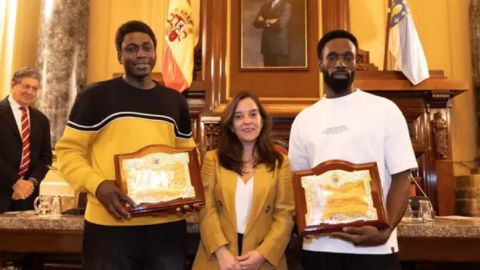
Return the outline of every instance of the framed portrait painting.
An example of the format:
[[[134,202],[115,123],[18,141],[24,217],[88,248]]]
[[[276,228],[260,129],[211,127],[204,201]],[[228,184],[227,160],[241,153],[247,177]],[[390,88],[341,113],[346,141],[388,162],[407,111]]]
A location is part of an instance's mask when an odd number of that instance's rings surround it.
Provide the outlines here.
[[[240,0],[241,4],[240,12],[241,36],[241,44],[240,48],[241,62],[241,70],[263,70],[308,69],[307,44],[307,0]]]

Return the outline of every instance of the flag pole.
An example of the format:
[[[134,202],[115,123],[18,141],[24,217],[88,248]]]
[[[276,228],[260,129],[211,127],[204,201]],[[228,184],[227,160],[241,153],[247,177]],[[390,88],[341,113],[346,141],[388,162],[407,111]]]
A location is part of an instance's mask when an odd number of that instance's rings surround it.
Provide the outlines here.
[[[384,61],[383,70],[385,71],[387,70],[388,60],[388,54],[390,27],[390,22],[392,14],[392,10],[393,0],[386,0],[387,2],[388,14],[387,12],[386,31],[386,35],[384,53]]]

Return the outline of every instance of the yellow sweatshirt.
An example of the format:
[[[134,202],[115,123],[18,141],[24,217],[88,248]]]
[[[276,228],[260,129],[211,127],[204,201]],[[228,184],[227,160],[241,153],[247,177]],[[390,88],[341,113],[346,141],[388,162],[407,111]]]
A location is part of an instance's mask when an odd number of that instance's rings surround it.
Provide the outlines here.
[[[178,92],[158,84],[153,89],[145,90],[136,88],[128,84],[121,78],[115,79],[94,84],[81,91],[77,98],[70,114],[68,123],[63,135],[57,143],[56,147],[59,169],[66,181],[76,190],[80,192],[87,192],[88,201],[85,216],[86,221],[100,225],[123,226],[147,225],[177,221],[181,219],[175,215],[170,215],[163,217],[136,217],[128,221],[118,221],[112,216],[107,211],[95,196],[97,187],[103,180],[115,180],[114,155],[134,152],[148,145],[161,144],[178,148],[195,147],[192,135],[190,117],[187,103],[184,97]]]

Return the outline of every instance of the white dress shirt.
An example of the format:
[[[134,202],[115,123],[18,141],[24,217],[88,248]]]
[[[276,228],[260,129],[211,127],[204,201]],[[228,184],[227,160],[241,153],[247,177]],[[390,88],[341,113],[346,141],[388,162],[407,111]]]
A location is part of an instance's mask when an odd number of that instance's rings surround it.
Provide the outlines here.
[[[271,5],[271,9],[273,9],[274,8],[276,4],[279,4],[277,3],[281,0],[274,0]]]
[[[237,232],[244,235],[249,215],[252,202],[253,195],[254,181],[254,177],[253,177],[245,183],[239,175],[237,181],[237,185],[235,197],[236,207],[236,212]]]
[[[15,120],[16,123],[19,130],[20,135],[20,137],[22,133],[21,126],[21,118],[23,113],[20,109],[21,106],[15,101],[11,95],[8,98],[9,103],[13,113]],[[27,111],[28,117],[30,120],[30,116],[28,108]]]

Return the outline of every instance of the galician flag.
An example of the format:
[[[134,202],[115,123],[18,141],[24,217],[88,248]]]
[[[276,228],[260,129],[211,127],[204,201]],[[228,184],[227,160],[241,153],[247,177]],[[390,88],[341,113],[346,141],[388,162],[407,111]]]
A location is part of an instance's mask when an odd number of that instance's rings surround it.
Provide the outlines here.
[[[168,13],[165,30],[162,69],[162,74],[165,85],[170,88],[175,89],[181,92],[191,86],[194,66],[194,29],[192,9],[190,0],[170,0]]]
[[[389,50],[395,58],[394,69],[402,71],[407,78],[415,85],[430,77],[425,55],[413,21],[411,13],[405,0],[392,0],[392,5],[390,25],[389,44]]]

